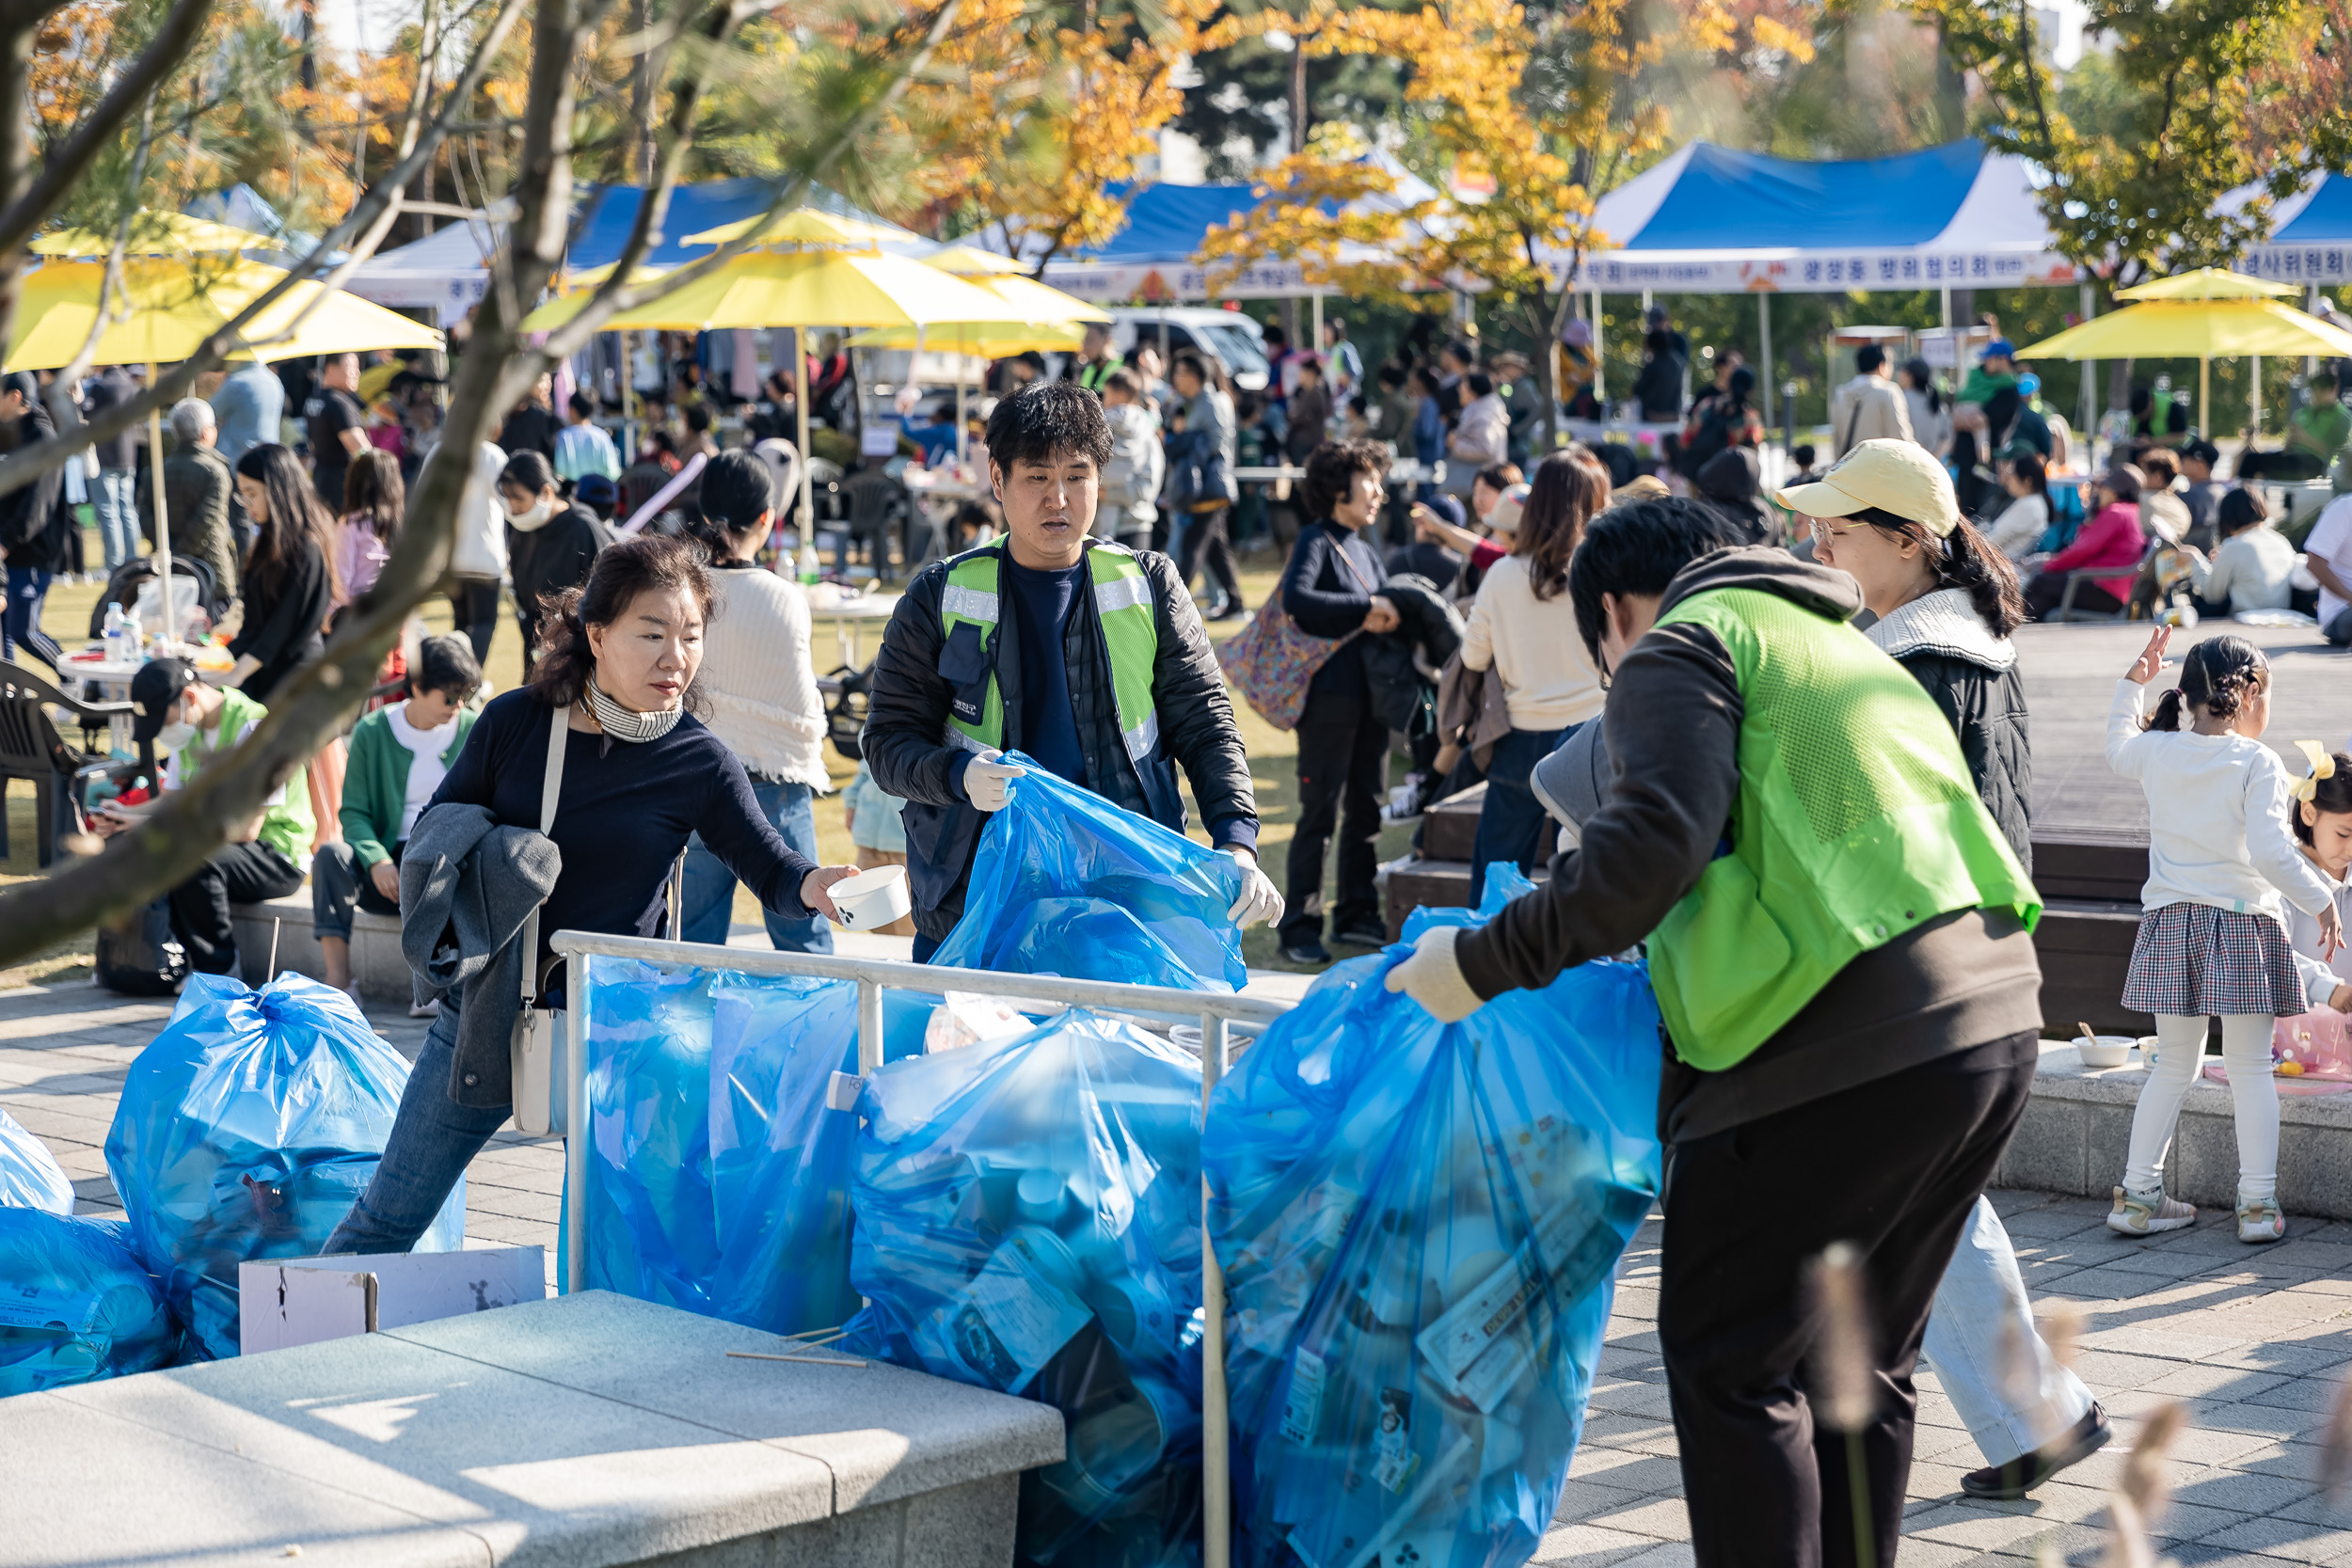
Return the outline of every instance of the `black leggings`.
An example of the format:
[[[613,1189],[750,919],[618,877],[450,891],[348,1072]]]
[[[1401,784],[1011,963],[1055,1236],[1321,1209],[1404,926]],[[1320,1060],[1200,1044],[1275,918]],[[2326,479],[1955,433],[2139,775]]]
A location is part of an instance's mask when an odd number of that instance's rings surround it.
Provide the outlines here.
[[[450,596],[456,631],[468,637],[477,662],[486,663],[499,618],[500,584],[495,579],[456,578]]]

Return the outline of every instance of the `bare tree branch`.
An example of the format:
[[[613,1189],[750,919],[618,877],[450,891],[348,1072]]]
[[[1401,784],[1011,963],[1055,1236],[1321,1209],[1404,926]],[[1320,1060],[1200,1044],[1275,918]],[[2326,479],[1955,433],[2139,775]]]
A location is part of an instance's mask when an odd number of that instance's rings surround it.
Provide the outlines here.
[[[123,125],[168,74],[185,59],[212,12],[215,0],[178,0],[152,40],[98,104],[86,115],[66,142],[52,154],[33,184],[0,209],[0,253],[21,248],[87,173],[100,153],[116,140]]]
[[[141,115],[140,135],[128,174],[126,208],[118,223],[102,277],[98,304],[88,333],[73,358],[55,376],[47,393],[55,427],[62,433],[81,422],[73,390],[89,372],[99,345],[115,314],[115,303],[123,289],[123,260],[129,237],[141,211],[139,198],[153,140],[154,95],[151,93]]]

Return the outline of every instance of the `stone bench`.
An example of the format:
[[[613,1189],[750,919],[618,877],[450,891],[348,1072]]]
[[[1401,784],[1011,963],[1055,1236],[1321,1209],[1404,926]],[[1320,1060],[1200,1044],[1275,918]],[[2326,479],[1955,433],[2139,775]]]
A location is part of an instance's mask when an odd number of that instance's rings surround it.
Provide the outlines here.
[[[269,962],[275,927],[278,972],[292,970],[317,979],[325,976],[323,955],[313,934],[312,893],[307,885],[296,892],[264,903],[233,905],[230,911],[237,937],[242,978],[257,988],[270,978]],[[411,998],[411,972],[400,950],[400,923],[398,918],[355,910],[351,947],[354,980],[362,996],[371,1001],[406,1004]]]
[[[2135,1105],[2148,1073],[2142,1065],[2103,1070],[2085,1068],[2072,1043],[2045,1039],[2031,1099],[1992,1185],[2105,1198],[2122,1178]],[[2280,1145],[2278,1174],[2280,1200],[2289,1216],[2352,1218],[2352,1091],[2332,1095],[2280,1094]],[[2227,1209],[2234,1206],[2238,1163],[2231,1089],[2201,1077],[2189,1089],[2165,1164],[2167,1191],[2193,1204]]]
[[[1062,1418],[1050,1407],[874,1363],[857,1368],[732,1358],[725,1352],[786,1349],[775,1337],[598,1291],[313,1345],[0,1401],[0,1568],[132,1561],[153,1567],[303,1560],[397,1568],[505,1565],[869,1568],[1000,1568],[1011,1560],[1019,1473],[1063,1458]]]

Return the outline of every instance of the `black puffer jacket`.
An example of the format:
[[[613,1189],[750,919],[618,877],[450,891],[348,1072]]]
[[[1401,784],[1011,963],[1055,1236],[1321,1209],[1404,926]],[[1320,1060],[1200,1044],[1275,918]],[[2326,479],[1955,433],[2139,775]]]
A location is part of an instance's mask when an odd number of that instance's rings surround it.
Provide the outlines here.
[[[64,499],[64,468],[56,467],[0,499],[0,548],[7,552],[7,565],[59,572],[65,570],[70,561],[68,530],[73,520]],[[13,452],[56,436],[57,431],[46,404],[32,402],[25,416],[0,430],[0,452]]]
[[[1374,714],[1391,729],[1409,733],[1425,696],[1435,691],[1435,677],[1422,674],[1422,668],[1439,671],[1459,648],[1464,633],[1463,619],[1431,580],[1416,574],[1389,577],[1382,590],[1398,610],[1401,624],[1396,631],[1366,637],[1361,655]]]
[[[1962,589],[1947,589],[1921,596],[1868,628],[1865,635],[1900,663],[1920,683],[1955,730],[1978,793],[2029,876],[2032,869],[2030,832],[2031,768],[2027,706],[2013,643],[1994,637]]]
[[[1129,758],[1121,736],[1100,617],[1091,594],[1079,594],[1063,638],[1072,700],[1090,789],[1119,805],[1181,832],[1186,817],[1174,769],[1181,763],[1214,840],[1255,847],[1257,816],[1248,759],[1220,669],[1190,597],[1165,554],[1138,552],[1153,603],[1157,648],[1152,683],[1159,745],[1139,766]],[[965,802],[951,783],[965,750],[946,739],[954,685],[942,672],[941,605],[953,561],[933,563],[915,577],[892,614],[873,667],[863,751],[878,785],[908,802],[903,815],[916,927],[927,936],[942,940],[959,919],[983,815]],[[1008,613],[997,624],[993,656],[1009,740],[1024,734],[1017,618]]]

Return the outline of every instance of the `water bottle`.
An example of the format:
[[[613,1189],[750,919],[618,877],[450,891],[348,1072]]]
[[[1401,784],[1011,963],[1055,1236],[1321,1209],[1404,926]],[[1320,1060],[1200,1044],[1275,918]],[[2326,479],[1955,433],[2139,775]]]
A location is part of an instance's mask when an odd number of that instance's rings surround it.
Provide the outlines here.
[[[119,603],[109,603],[106,609],[103,626],[103,640],[104,657],[108,663],[127,662],[124,641],[125,617],[123,608]]]

